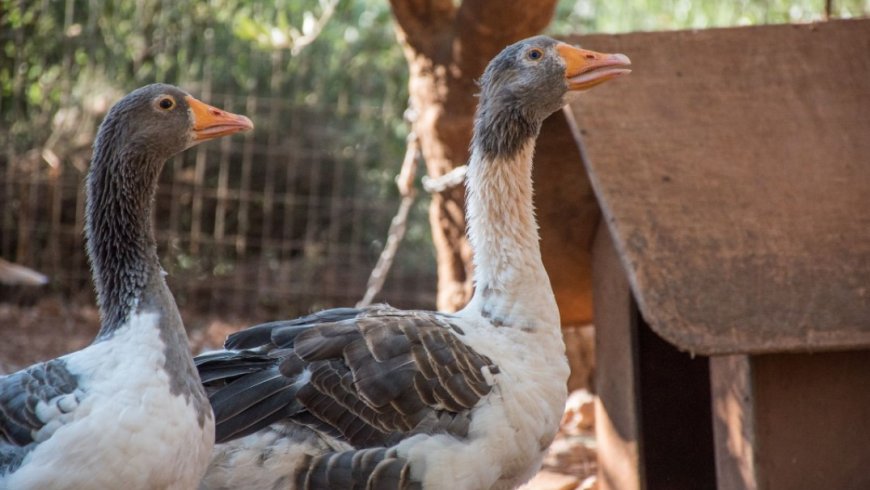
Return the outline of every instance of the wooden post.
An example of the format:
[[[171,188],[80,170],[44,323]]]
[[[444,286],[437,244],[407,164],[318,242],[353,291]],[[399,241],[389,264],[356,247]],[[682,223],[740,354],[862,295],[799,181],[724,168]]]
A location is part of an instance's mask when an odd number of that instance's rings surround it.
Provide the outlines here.
[[[715,443],[717,486],[721,489],[735,489],[758,490],[755,461],[755,434],[751,398],[750,362],[748,356],[742,355],[711,357],[710,368],[714,438]]]
[[[606,224],[602,223],[594,239],[592,264],[596,334],[596,385],[598,396],[596,407],[596,430],[599,452],[598,489],[603,490],[640,490],[642,472],[639,447],[640,433],[638,397],[637,346],[637,317],[633,312],[630,288]]]

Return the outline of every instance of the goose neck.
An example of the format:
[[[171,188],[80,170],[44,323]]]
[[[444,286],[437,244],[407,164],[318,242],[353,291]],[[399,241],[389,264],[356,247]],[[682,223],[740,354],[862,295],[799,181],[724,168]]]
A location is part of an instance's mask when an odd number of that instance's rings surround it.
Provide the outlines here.
[[[516,153],[498,156],[491,155],[479,148],[473,148],[467,179],[467,205],[469,236],[474,255],[475,293],[469,306],[495,324],[533,328],[541,324],[558,324],[558,312],[550,284],[541,258],[538,229],[533,203],[532,164],[536,133],[519,145]]]
[[[144,298],[146,290],[166,288],[156,251],[151,216],[158,175],[163,163],[160,159],[148,156],[148,153],[129,148],[112,153],[108,148],[95,146],[95,155],[87,178],[86,241],[102,319],[102,326],[98,338],[108,337],[118,328],[126,323],[144,300],[151,302],[154,298]],[[157,291],[156,298],[165,298],[163,291]]]

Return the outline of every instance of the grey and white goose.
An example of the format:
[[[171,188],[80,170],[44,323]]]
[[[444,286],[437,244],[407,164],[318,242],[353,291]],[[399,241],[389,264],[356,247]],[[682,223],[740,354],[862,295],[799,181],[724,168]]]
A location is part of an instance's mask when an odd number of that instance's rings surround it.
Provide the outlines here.
[[[217,446],[201,488],[216,489],[491,489],[512,488],[530,479],[539,467],[543,453],[555,436],[565,402],[568,368],[556,302],[541,259],[532,199],[532,159],[536,137],[545,118],[563,106],[568,91],[585,89],[628,72],[629,58],[582,50],[546,37],[534,37],[507,47],[491,61],[483,75],[467,179],[467,209],[470,239],[474,252],[476,290],[468,306],[456,314],[400,310],[385,306],[328,310],[298,319],[255,326],[229,336],[223,351],[201,355],[195,359],[216,415]]]
[[[159,175],[165,161],[171,156],[206,140],[253,128],[249,119],[208,106],[172,85],[154,84],[133,91],[112,107],[99,128],[87,181],[86,239],[101,315],[101,328],[94,342],[86,348],[0,378],[0,488],[19,489],[152,488],[195,489],[210,459],[214,437],[213,416],[193,362],[182,321],[158,260],[150,217]]]

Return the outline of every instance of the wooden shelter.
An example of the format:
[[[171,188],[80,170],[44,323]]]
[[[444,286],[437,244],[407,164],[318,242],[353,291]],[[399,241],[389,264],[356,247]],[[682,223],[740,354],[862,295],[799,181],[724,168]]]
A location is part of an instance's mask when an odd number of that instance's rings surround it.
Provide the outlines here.
[[[870,19],[820,23],[673,32],[586,36],[570,40],[599,51],[627,53],[634,61],[634,74],[578,97],[564,112],[548,119],[540,137],[535,172],[544,255],[566,323],[582,323],[593,318],[596,328],[600,489],[727,489],[870,488],[870,53]]]

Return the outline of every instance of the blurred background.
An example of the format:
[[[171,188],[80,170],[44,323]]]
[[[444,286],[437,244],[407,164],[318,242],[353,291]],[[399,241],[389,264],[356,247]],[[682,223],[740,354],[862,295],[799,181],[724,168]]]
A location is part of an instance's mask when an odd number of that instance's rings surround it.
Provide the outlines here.
[[[400,199],[394,180],[402,163],[409,126],[402,117],[408,105],[408,62],[397,39],[391,2],[372,0],[281,0],[269,3],[246,0],[58,0],[24,1],[2,0],[0,23],[0,258],[40,270],[49,280],[42,288],[0,285],[0,332],[7,333],[51,315],[62,319],[68,336],[76,336],[79,323],[94,328],[98,321],[82,237],[84,197],[82,187],[96,128],[110,105],[131,89],[156,81],[178,84],[206,102],[253,118],[257,131],[195,148],[169,162],[161,177],[155,221],[163,265],[189,328],[196,330],[216,318],[239,324],[299,314],[323,307],[353,304],[363,296],[368,277],[382,249]],[[556,35],[800,22],[870,13],[870,0],[746,0],[727,2],[708,0],[559,0],[546,33]],[[436,263],[426,208],[430,199],[424,192],[410,211],[407,234],[378,299],[402,307],[435,307]]]
[[[0,374],[88,345],[100,324],[81,233],[84,219],[83,184],[97,127],[112,103],[136,87],[156,81],[177,84],[207,103],[251,117],[257,128],[252,132],[199,146],[167,162],[157,194],[155,225],[161,259],[196,351],[219,346],[229,332],[252,323],[293,316],[328,307],[353,305],[363,297],[401,203],[408,208],[406,232],[382,288],[373,298],[400,307],[457,309],[470,294],[470,263],[463,231],[461,186],[431,194],[423,191],[422,175],[439,176],[465,162],[474,104],[474,80],[490,57],[508,42],[542,31],[553,36],[808,22],[870,15],[870,0],[489,0],[207,0],[0,0],[0,339]],[[562,325],[572,367],[571,394],[560,434],[545,461],[544,470],[527,490],[585,489],[597,466],[592,378],[594,367],[593,326]],[[416,200],[400,194],[395,181],[404,164],[407,181],[416,191]],[[13,263],[40,271],[23,281]]]

